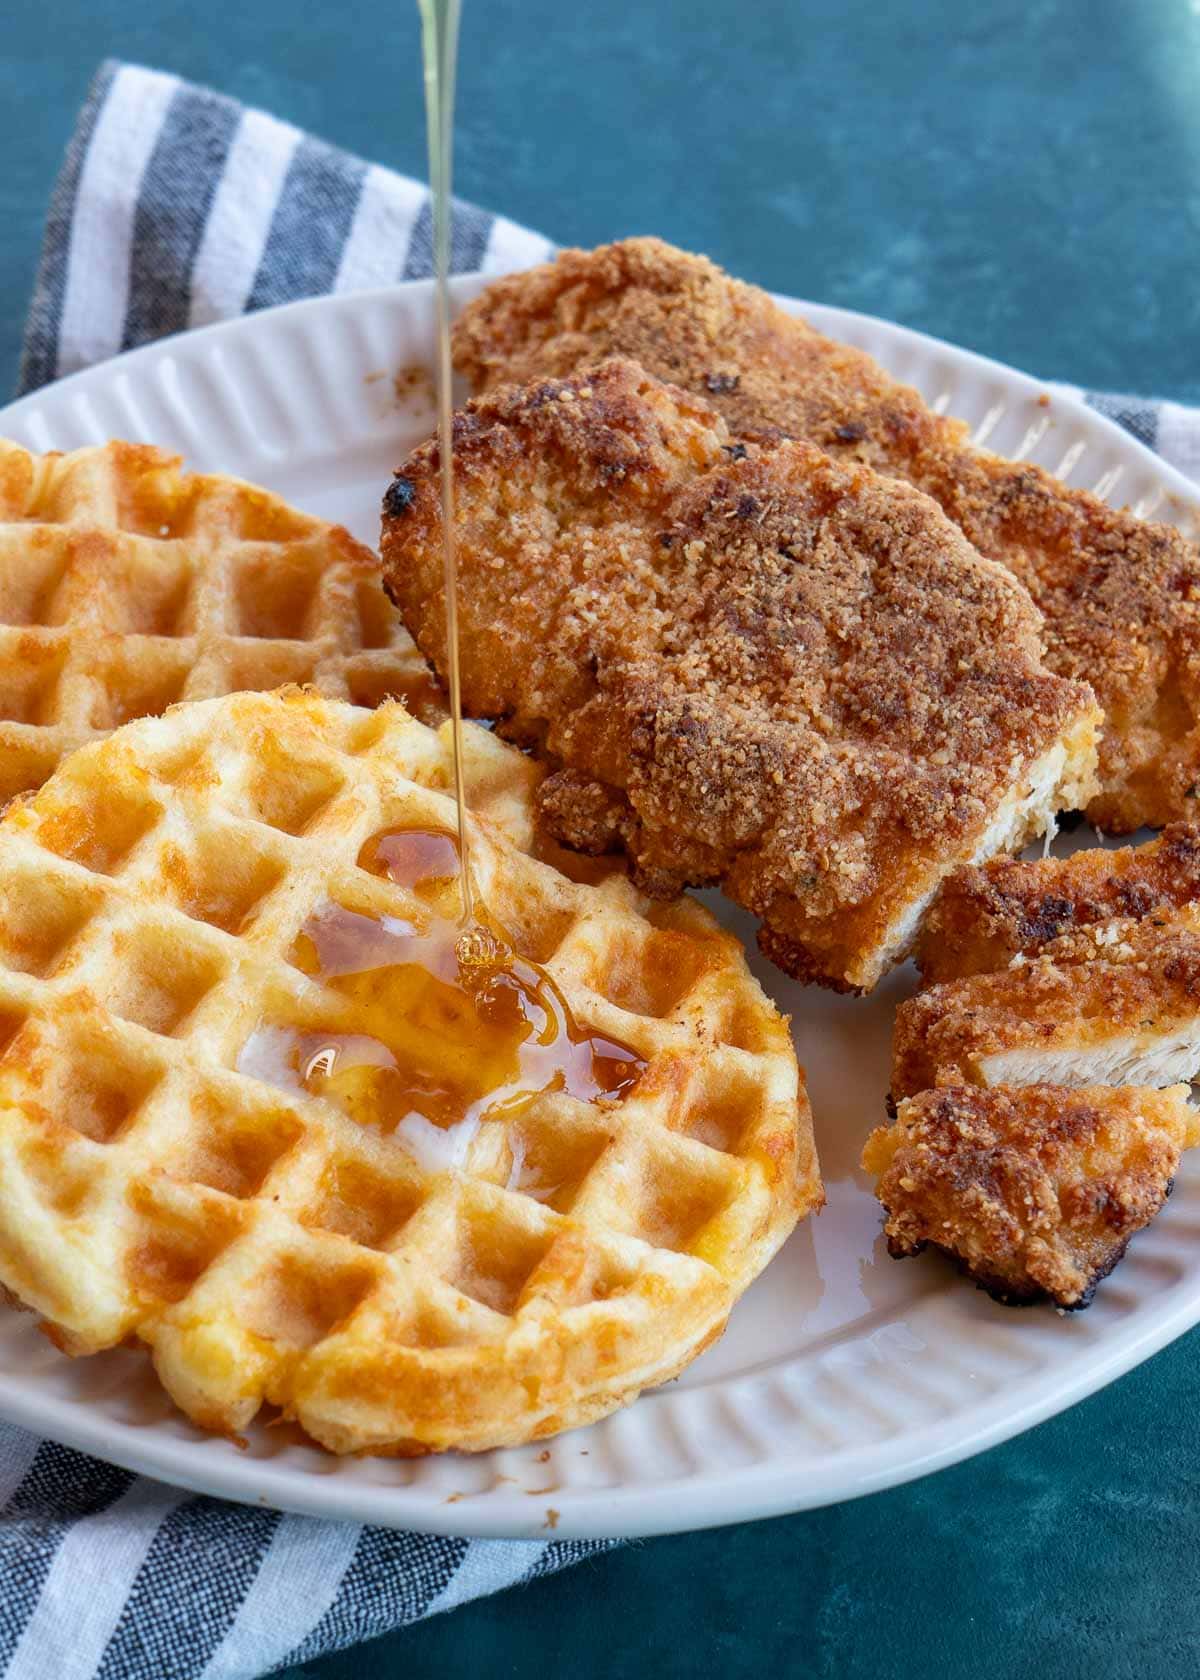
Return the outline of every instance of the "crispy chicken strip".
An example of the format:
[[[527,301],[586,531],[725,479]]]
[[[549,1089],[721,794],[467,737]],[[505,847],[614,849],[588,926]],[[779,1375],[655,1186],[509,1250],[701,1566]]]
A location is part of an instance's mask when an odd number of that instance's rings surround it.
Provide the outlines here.
[[[1117,918],[1139,918],[1200,902],[1200,824],[1169,825],[1157,840],[1141,846],[1108,851],[1095,847],[1066,857],[1026,861],[1004,858],[961,870],[945,882],[923,924],[916,959],[926,982],[934,983],[1006,967],[1019,952],[1034,957],[1065,934]]]
[[[1163,1085],[1200,1076],[1200,905],[1153,915],[1141,921],[1122,919],[1082,928],[1060,936],[1031,961],[1019,954],[1007,968],[931,985],[899,1007],[893,1042],[892,1095],[896,1100],[937,1084],[1022,1085],[1049,1083],[1076,1087],[1101,1083]]]
[[[885,1229],[890,1254],[901,1259],[932,1245],[950,1255],[997,1300],[1013,1304],[1049,1299],[1067,1310],[1087,1307],[1097,1285],[1122,1258],[1130,1238],[1156,1215],[1170,1192],[1182,1150],[1200,1143],[1200,1118],[1188,1105],[1185,1085],[1164,1090],[1094,1087],[1075,1089],[1041,1085],[1018,1090],[948,1087],[927,1091],[901,1103],[894,1124],[874,1130],[863,1151],[863,1167],[878,1179],[876,1194],[886,1210]]]
[[[910,946],[920,916],[941,879],[958,864],[1016,846],[1045,827],[1052,811],[1089,796],[1098,714],[1090,690],[1044,669],[1036,611],[1008,573],[979,557],[931,500],[854,462],[836,463],[809,444],[737,445],[712,407],[617,360],[582,376],[501,390],[455,417],[456,523],[464,700],[471,715],[502,719],[507,733],[551,760],[540,812],[554,837],[585,852],[625,846],[645,889],[667,896],[685,885],[718,884],[762,919],[761,946],[788,972],[842,987],[869,988]],[[387,586],[424,653],[445,671],[442,537],[435,443],[412,455],[384,497],[383,556]]]
[[[469,306],[455,329],[455,362],[477,390],[571,373],[614,354],[635,358],[647,370],[713,402],[738,438],[797,437],[910,482],[934,497],[980,552],[1005,564],[1026,584],[1045,616],[1048,664],[1064,676],[1090,682],[1107,714],[1100,759],[1100,790],[1087,807],[1090,820],[1115,834],[1186,818],[1200,779],[1200,550],[1169,525],[1148,523],[1062,484],[1041,469],[971,448],[964,424],[936,415],[914,391],[895,382],[867,354],[832,341],[779,309],[765,292],[731,279],[713,264],[653,239],[635,239],[589,252],[567,251],[550,265],[495,281]]]

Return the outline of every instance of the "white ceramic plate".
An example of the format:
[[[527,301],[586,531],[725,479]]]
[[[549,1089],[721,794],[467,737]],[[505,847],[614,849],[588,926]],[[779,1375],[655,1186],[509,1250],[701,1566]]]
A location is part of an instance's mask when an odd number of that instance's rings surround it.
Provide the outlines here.
[[[823,1215],[804,1224],[735,1311],[727,1335],[679,1380],[599,1424],[523,1450],[412,1461],[336,1460],[282,1429],[254,1428],[247,1449],[201,1435],[170,1407],[137,1352],[73,1362],[55,1352],[24,1315],[0,1312],[0,1416],[117,1463],[190,1488],[304,1512],[447,1533],[534,1536],[636,1535],[713,1525],[820,1505],[888,1486],[946,1465],[1021,1431],[1100,1387],[1200,1320],[1200,1162],[1186,1164],[1169,1205],[1083,1315],[1000,1308],[935,1257],[893,1263],[879,1238],[879,1210],[855,1165],[865,1133],[883,1114],[892,1010],[910,982],[900,973],[867,1002],[800,988],[754,956],[756,973],[794,1022],[799,1055],[807,1068],[829,1201]],[[190,466],[254,479],[375,542],[380,497],[391,470],[431,427],[432,289],[423,281],[384,292],[297,304],[153,345],[30,396],[0,413],[0,431],[36,449],[68,449],[120,435],[180,450]],[[998,451],[1029,458],[1112,499],[1194,528],[1199,516],[1193,487],[1106,419],[1011,370],[893,325],[833,309],[786,303],[832,334],[863,347],[943,410],[962,416]],[[749,920],[717,899],[718,913],[753,945]],[[464,301],[479,283],[458,284]]]

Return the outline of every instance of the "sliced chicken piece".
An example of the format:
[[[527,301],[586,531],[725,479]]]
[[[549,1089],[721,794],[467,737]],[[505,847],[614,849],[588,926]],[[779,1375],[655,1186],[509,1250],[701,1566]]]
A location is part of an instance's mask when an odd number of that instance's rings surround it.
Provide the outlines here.
[[[1188,1106],[1184,1085],[1166,1089],[1036,1086],[1019,1089],[947,1085],[901,1102],[894,1123],[874,1130],[865,1147],[861,1164],[878,1179],[876,1194],[883,1205],[889,1253],[900,1259],[932,1245],[953,1257],[995,1299],[1012,1305],[1048,1299],[1065,1309],[1086,1308],[1097,1285],[1121,1259],[1132,1236],[1155,1217],[1170,1192],[1182,1150],[1200,1143],[1200,1117]]]
[[[1141,918],[1200,902],[1200,823],[1178,823],[1166,828],[1157,840],[1141,846],[1108,851],[1096,847],[1067,857],[1024,862],[1001,857],[957,872],[943,886],[924,923],[916,956],[925,982],[934,983],[1006,967],[1017,954],[1038,955],[1065,934],[1118,918]]]
[[[898,1009],[893,1045],[892,1095],[897,1100],[937,1084],[1018,1085],[1171,1084],[1200,1074],[1200,906],[1141,921],[1112,921],[1062,936],[1031,961],[1019,954],[1007,969],[964,977],[927,988]]]

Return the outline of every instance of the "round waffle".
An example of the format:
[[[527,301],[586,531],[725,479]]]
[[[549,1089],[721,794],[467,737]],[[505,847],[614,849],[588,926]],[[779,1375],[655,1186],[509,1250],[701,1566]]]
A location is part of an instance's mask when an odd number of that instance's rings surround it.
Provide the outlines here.
[[[341,528],[294,510],[276,496],[237,479],[181,473],[178,459],[149,446],[119,442],[41,457],[0,439],[0,801],[40,785],[66,754],[136,717],[160,714],[172,702],[309,682],[329,697],[371,707],[387,696],[401,697],[415,714],[431,724],[446,716],[441,692],[380,588],[375,557]]]
[[[540,964],[583,1027],[629,1045],[646,1067],[622,1097],[582,1101],[552,1089],[478,1128],[459,1163],[439,1169],[382,1128],[358,1123],[331,1101],[247,1073],[246,1045],[265,1029],[322,1027],[347,1006],[296,959],[305,929],[331,905],[353,915],[420,920],[414,893],[358,866],[364,843],[388,825],[453,830],[449,742],[392,705],[368,712],[292,691],[227,697],[133,723],[71,757],[36,795],[13,804],[0,826],[0,1283],[41,1314],[58,1345],[80,1355],[140,1337],[173,1399],[202,1427],[236,1435],[270,1401],[334,1451],[415,1452],[512,1444],[591,1420],[676,1372],[719,1333],[733,1303],[820,1194],[807,1104],[786,1027],[748,972],[740,946],[693,902],[651,906],[620,876],[580,885],[517,849],[503,836],[531,767],[480,729],[468,729],[473,873],[485,903],[522,957]]]

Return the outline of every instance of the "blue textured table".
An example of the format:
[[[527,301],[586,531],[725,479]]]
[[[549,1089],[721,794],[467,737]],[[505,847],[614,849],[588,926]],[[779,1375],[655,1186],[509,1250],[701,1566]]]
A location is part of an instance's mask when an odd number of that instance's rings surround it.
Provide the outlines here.
[[[578,8],[553,0],[466,0],[458,164],[459,190],[563,239],[588,244],[633,231],[657,231],[769,286],[894,317],[1049,377],[1200,401],[1200,7],[1186,0],[765,0],[758,8],[721,0]],[[1000,1680],[1024,1671],[1064,1680],[1194,1680],[1200,1655],[1200,1600],[1191,1580],[1200,1550],[1200,1339],[1194,1334],[1086,1404],[1015,1442],[920,1484],[826,1512],[628,1548],[553,1579],[295,1673],[321,1678],[570,1672],[572,1679],[777,1674],[857,1680]],[[50,12],[30,6],[7,22],[0,183],[0,383],[10,383],[49,185],[95,59],[105,52],[179,70],[412,173],[424,166],[413,0],[385,12],[360,0],[304,9],[270,0],[238,8],[61,0]]]

